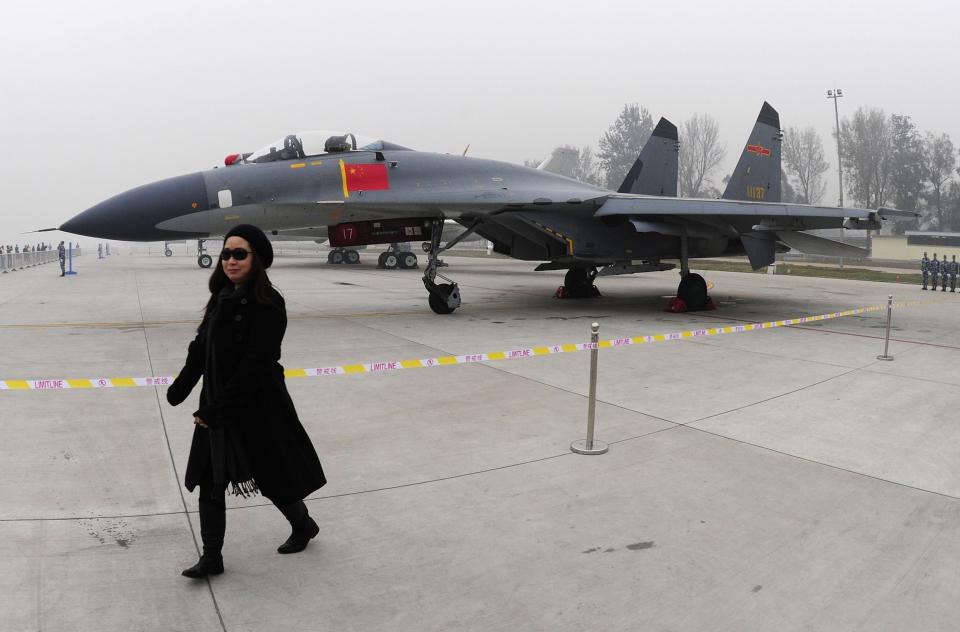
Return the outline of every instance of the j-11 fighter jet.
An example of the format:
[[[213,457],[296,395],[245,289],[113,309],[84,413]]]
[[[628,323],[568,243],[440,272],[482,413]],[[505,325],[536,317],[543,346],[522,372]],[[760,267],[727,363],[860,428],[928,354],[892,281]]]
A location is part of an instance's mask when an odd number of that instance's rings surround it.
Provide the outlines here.
[[[570,296],[590,296],[596,276],[672,269],[663,259],[679,259],[682,273],[677,293],[689,309],[703,308],[708,300],[704,278],[688,271],[690,258],[746,254],[754,270],[774,262],[775,254],[791,248],[814,254],[864,256],[862,249],[809,234],[804,230],[825,228],[878,229],[885,218],[913,215],[890,209],[848,209],[780,203],[781,134],[778,113],[765,102],[722,200],[676,198],[677,129],[663,119],[618,191],[607,190],[546,171],[481,158],[420,152],[385,141],[331,133],[292,134],[251,154],[229,156],[224,167],[163,180],[127,191],[86,210],[59,227],[63,231],[109,239],[143,241],[201,238],[224,234],[236,223],[253,223],[268,232],[325,227],[332,246],[340,248],[403,241],[428,242],[429,259],[423,278],[433,312],[448,315],[461,305],[458,284],[439,273],[439,254],[473,232],[491,241],[496,252],[523,260],[543,262],[536,270],[566,270],[565,289]],[[467,230],[441,248],[444,219],[453,219]]]

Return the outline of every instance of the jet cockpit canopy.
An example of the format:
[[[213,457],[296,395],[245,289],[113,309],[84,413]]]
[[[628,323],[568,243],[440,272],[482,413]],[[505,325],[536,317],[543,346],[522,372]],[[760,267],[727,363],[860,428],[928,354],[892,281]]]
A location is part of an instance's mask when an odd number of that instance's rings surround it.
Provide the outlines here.
[[[332,153],[339,153],[351,151],[379,151],[385,149],[406,149],[402,147],[361,135],[327,130],[316,130],[290,134],[246,156],[243,162],[252,163],[264,163],[273,161],[298,159]]]

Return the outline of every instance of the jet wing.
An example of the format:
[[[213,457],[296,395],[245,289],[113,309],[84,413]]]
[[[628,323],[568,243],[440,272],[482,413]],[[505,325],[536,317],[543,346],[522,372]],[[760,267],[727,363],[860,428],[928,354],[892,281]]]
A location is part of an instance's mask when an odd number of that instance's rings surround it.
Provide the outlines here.
[[[882,208],[875,210],[855,208],[822,207],[797,204],[754,202],[733,200],[680,198],[645,196],[627,196],[622,195],[611,195],[595,214],[596,217],[624,216],[716,216],[770,218],[811,218],[836,220],[836,226],[840,228],[844,219],[851,218],[868,220],[873,219],[895,217],[914,217],[913,213],[892,209]]]
[[[875,210],[856,208],[844,208],[722,199],[698,199],[663,197],[642,197],[620,194],[611,196],[595,213],[596,218],[626,216],[639,234],[644,232],[693,237],[701,236],[718,227],[727,226],[738,234],[754,270],[775,261],[776,245],[778,241],[805,253],[835,256],[860,257],[867,256],[866,250],[803,232],[807,230],[828,228],[879,229],[883,220],[895,217],[914,217],[915,213],[880,207]]]

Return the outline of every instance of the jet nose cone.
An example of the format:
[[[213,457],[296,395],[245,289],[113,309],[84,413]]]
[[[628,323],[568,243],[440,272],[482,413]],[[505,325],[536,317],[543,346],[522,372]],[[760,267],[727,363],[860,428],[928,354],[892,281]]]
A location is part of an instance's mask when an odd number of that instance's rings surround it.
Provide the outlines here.
[[[99,238],[132,241],[149,241],[175,237],[184,238],[183,234],[157,228],[158,224],[175,217],[208,210],[209,206],[203,178],[200,173],[174,177],[138,187],[117,195],[82,212],[60,226],[60,230],[75,234]]]

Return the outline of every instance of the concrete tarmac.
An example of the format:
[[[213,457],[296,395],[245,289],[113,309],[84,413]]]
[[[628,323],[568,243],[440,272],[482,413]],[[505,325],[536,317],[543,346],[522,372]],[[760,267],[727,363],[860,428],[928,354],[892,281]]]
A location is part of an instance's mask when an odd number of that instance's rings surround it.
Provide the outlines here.
[[[602,299],[553,300],[563,273],[533,273],[531,263],[452,256],[443,272],[461,283],[464,306],[449,317],[430,313],[418,271],[382,271],[366,253],[361,266],[328,266],[324,259],[278,258],[270,276],[286,297],[290,322],[283,348],[283,365],[296,368],[495,351],[588,340],[590,322],[599,321],[603,339],[812,315],[903,300],[927,302],[893,312],[892,362],[883,362],[884,311],[781,329],[601,350],[596,435],[611,446],[606,456],[576,456],[568,446],[585,435],[588,352],[404,371],[288,380],[288,386],[331,482],[306,501],[322,532],[301,555],[279,556],[274,550],[290,533],[284,517],[263,498],[228,500],[225,575],[198,582],[179,576],[198,556],[197,498],[181,486],[199,387],[182,407],[168,407],[162,388],[0,392],[0,464],[0,631],[209,630],[588,630],[956,630],[960,587],[960,343],[957,323],[960,297],[898,284],[709,272],[717,311],[674,315],[662,311],[677,282],[676,271],[599,279]],[[190,256],[120,256],[75,260],[79,275],[63,279],[48,265],[0,277],[0,379],[134,377],[177,373],[205,303],[207,275]]]

